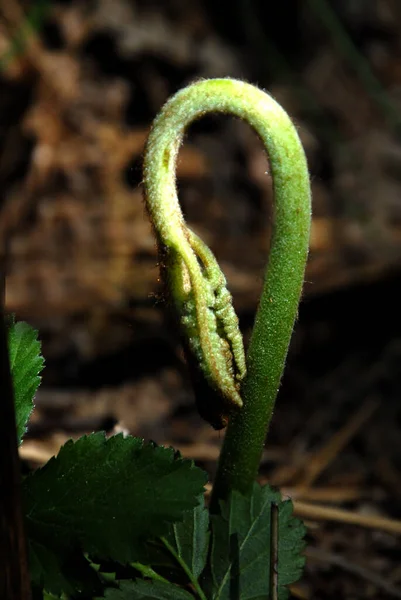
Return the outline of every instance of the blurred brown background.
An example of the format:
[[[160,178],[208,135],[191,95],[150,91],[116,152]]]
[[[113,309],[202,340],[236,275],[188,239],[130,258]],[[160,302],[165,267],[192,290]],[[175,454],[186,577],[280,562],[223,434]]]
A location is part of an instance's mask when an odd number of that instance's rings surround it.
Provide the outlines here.
[[[401,457],[400,445],[401,269],[401,6],[399,0],[283,0],[274,3],[260,0],[113,0],[34,2],[0,1],[0,232],[7,256],[6,308],[40,329],[46,366],[29,435],[21,451],[28,467],[40,465],[69,437],[100,428],[112,431],[121,429],[177,447],[213,474],[222,436],[198,418],[176,331],[172,330],[158,296],[155,246],[141,197],[141,164],[144,141],[152,120],[169,95],[196,78],[227,76],[244,78],[268,90],[294,117],[308,157],[312,181],[314,214],[304,297],[261,470],[262,476],[294,497],[296,513],[306,518],[309,529],[308,564],[304,579],[291,590],[296,598],[401,598],[400,537]],[[209,116],[192,126],[180,155],[178,178],[181,203],[189,222],[215,252],[228,279],[245,338],[249,337],[268,251],[272,201],[268,165],[259,141],[248,127],[232,118]]]

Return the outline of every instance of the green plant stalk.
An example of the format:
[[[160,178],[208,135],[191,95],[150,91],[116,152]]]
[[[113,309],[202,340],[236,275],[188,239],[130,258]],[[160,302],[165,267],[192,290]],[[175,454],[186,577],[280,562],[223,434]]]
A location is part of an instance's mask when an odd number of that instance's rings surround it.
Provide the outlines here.
[[[146,578],[165,583],[169,583],[169,581],[163,577],[161,576],[150,567],[141,563],[137,562],[134,562],[130,565],[137,570]]]
[[[233,488],[242,492],[250,491],[257,473],[266,433],[270,423],[298,307],[303,281],[308,249],[311,214],[311,202],[309,178],[305,155],[295,128],[287,114],[276,101],[264,92],[247,83],[230,79],[217,79],[198,82],[182,90],[169,100],[156,119],[149,138],[145,155],[144,173],[145,195],[148,208],[159,242],[176,253],[183,244],[181,255],[185,265],[199,266],[196,258],[186,249],[188,240],[176,193],[175,170],[178,152],[186,129],[190,123],[210,112],[226,113],[241,118],[254,129],[262,141],[267,152],[274,189],[274,219],[271,245],[264,285],[247,356],[247,374],[241,386],[242,408],[232,412],[219,462],[212,500],[212,508],[218,511],[218,500],[225,498]],[[197,275],[192,280],[196,303],[202,283],[201,277]],[[207,336],[206,322],[201,321],[200,335]]]
[[[230,490],[235,489],[244,493],[249,492],[256,477],[267,431],[269,427],[297,312],[303,283],[304,273],[308,251],[311,215],[311,196],[307,165],[303,149],[294,126],[282,109],[277,108],[273,115],[266,115],[268,135],[261,136],[267,150],[273,179],[275,208],[272,240],[262,293],[247,354],[247,375],[240,390],[244,406],[239,414],[233,414],[229,422],[219,461],[211,503],[212,510],[218,510],[218,501],[227,497]]]
[[[178,553],[174,549],[173,547],[168,541],[165,537],[161,537],[160,539],[167,549],[172,555],[181,567],[187,576],[200,600],[207,600],[207,599],[198,581],[195,577],[192,572],[188,567],[184,560],[182,560]]]

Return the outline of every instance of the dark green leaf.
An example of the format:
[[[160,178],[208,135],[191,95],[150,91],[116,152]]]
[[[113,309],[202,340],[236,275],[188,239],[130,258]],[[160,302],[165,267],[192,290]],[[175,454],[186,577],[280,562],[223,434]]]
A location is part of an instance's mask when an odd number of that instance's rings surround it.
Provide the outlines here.
[[[297,581],[302,575],[305,564],[305,558],[302,553],[305,547],[304,537],[306,532],[306,528],[301,521],[293,516],[293,506],[291,501],[285,501],[278,504],[278,582],[278,600],[286,600],[289,595],[287,587],[290,584]]]
[[[137,580],[133,582],[121,582],[119,589],[108,589],[104,596],[106,600],[194,600],[194,596],[173,584],[154,581]]]
[[[34,406],[33,400],[41,379],[39,376],[44,364],[44,360],[40,353],[40,343],[37,338],[37,331],[26,323],[22,322],[15,323],[11,318],[8,330],[8,341],[11,373],[13,381],[15,402],[16,420],[18,441],[19,445],[26,430],[26,425]]]
[[[62,555],[54,552],[43,545],[29,540],[28,544],[30,563],[30,569],[31,579],[34,583],[59,597],[62,591],[68,594],[68,598],[79,598],[81,593],[87,595],[100,594],[104,586],[99,577],[78,547],[74,553]]]
[[[189,582],[197,581],[205,566],[207,557],[210,532],[208,531],[209,519],[208,511],[204,505],[204,498],[202,494],[199,498],[199,505],[191,511],[186,512],[182,522],[169,525],[168,533],[164,535],[162,539],[152,540],[146,545],[146,550],[141,557],[141,563],[152,567],[157,573],[170,581],[179,585],[185,585]]]
[[[64,564],[80,549],[91,556],[127,563],[140,559],[146,539],[166,534],[170,523],[183,519],[184,513],[195,506],[206,482],[207,475],[187,460],[182,459],[171,449],[144,443],[141,439],[119,435],[106,439],[102,432],[80,438],[77,442],[67,442],[56,458],[51,459],[45,466],[26,478],[23,484],[23,496],[27,533],[31,543],[42,546],[55,555],[60,563]],[[35,575],[46,577],[47,565],[42,563],[42,572]]]
[[[282,502],[279,493],[268,486],[262,487],[255,484],[252,494],[246,496],[233,492],[228,502],[221,504],[221,515],[211,517],[212,523],[211,573],[210,580],[205,582],[205,587],[213,600],[268,600],[273,597],[272,587],[276,585],[276,596],[281,600],[285,598],[287,591],[283,586],[298,579],[301,573],[303,558],[299,556],[303,546],[304,527],[301,522],[291,516],[292,506],[290,502]]]
[[[209,517],[208,511],[204,506],[204,500],[203,496],[199,498],[199,504],[196,508],[189,512],[185,513],[183,521],[170,526],[169,532],[165,537],[181,560],[186,564],[188,568],[197,580],[204,569],[206,561],[210,534],[208,533]]]

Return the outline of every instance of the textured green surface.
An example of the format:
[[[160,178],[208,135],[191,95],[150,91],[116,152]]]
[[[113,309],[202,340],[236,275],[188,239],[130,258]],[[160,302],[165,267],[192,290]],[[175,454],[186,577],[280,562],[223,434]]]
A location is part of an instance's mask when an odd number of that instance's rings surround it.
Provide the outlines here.
[[[227,501],[221,501],[221,514],[210,516],[202,503],[185,515],[181,523],[170,525],[168,533],[161,538],[164,548],[157,544],[153,556],[148,563],[151,567],[148,576],[143,568],[143,575],[152,579],[167,577],[171,583],[184,586],[191,582],[195,597],[205,600],[286,600],[289,595],[287,585],[298,580],[301,575],[305,560],[303,556],[305,528],[300,520],[293,517],[292,501],[282,501],[280,493],[268,486],[262,487],[255,483],[251,491],[246,496],[234,490]],[[124,593],[131,589],[130,584],[125,586]],[[115,598],[126,598],[121,595]]]
[[[181,326],[182,333],[190,350],[197,359],[199,366],[211,387],[219,392],[221,399],[221,411],[242,408],[242,400],[238,390],[246,372],[244,350],[237,317],[233,308],[231,296],[227,289],[225,277],[211,251],[198,236],[186,226],[179,204],[176,191],[175,175],[177,155],[182,142],[185,128],[194,120],[208,111],[218,109],[207,105],[209,98],[196,84],[181,91],[168,101],[153,124],[146,146],[144,164],[144,181],[145,199],[158,241],[163,274]],[[212,416],[210,422],[217,420]]]
[[[299,520],[292,517],[292,503],[288,501],[282,502],[279,493],[268,486],[261,487],[255,483],[252,493],[244,496],[234,490],[228,502],[221,502],[221,514],[212,516],[212,541],[211,560],[212,588],[208,596],[214,600],[231,600],[235,598],[243,600],[269,600],[273,598],[284,600],[288,597],[288,590],[284,586],[299,579],[305,559],[300,555],[304,545],[305,528]],[[275,510],[277,515],[277,527],[272,526]],[[272,573],[277,573],[277,577],[272,577]]]
[[[122,583],[120,589],[107,590],[104,597],[108,600],[193,600],[194,596],[182,589],[172,584],[153,581],[143,581],[139,580],[135,582],[126,582]]]
[[[192,349],[211,386],[235,406],[242,406],[237,397],[239,392],[244,406],[240,411],[232,411],[217,474],[211,506],[218,511],[218,499],[226,497],[231,489],[250,490],[257,473],[261,454],[282,374],[299,302],[308,250],[311,213],[311,202],[309,178],[305,155],[297,132],[288,115],[272,97],[248,83],[230,79],[215,79],[197,82],[180,91],[168,101],[156,119],[147,144],[144,166],[145,198],[158,240],[174,301],[184,320]],[[243,379],[236,370],[235,345],[238,340],[237,331],[233,336],[235,343],[230,342],[226,332],[230,322],[234,326],[236,317],[227,313],[223,327],[219,327],[215,306],[216,296],[205,283],[205,274],[200,264],[202,260],[184,222],[177,198],[175,170],[178,152],[188,125],[211,111],[231,114],[244,120],[253,128],[262,141],[267,152],[274,189],[274,217],[272,239],[264,286],[247,356],[247,374],[238,393],[238,384]],[[212,277],[218,281],[218,272]]]
[[[208,511],[204,505],[203,497],[200,504],[193,510],[185,514],[183,522],[173,524],[169,529],[169,533],[164,538],[165,540],[174,551],[175,555],[184,563],[192,574],[194,579],[197,580],[205,567],[209,541],[209,516]]]
[[[57,457],[50,460],[45,466],[26,478],[23,484],[23,497],[27,532],[31,553],[31,564],[35,583],[45,583],[45,588],[57,593],[57,585],[63,586],[63,581],[70,577],[70,565],[78,560],[81,551],[97,557],[126,563],[141,559],[146,539],[167,533],[169,524],[184,519],[184,513],[197,505],[208,476],[189,461],[181,458],[171,449],[146,444],[140,439],[119,435],[106,439],[103,433],[96,433],[67,443],[60,451]],[[81,565],[81,579],[85,580],[85,565]],[[74,570],[73,577],[78,578]]]
[[[278,592],[277,596],[278,600],[286,600],[289,596],[288,585],[297,581],[302,575],[305,564],[305,558],[302,553],[306,545],[304,539],[306,532],[306,528],[301,521],[293,516],[293,506],[291,501],[286,501],[278,504],[278,518],[277,549],[278,557],[277,572]]]
[[[44,360],[40,353],[41,346],[37,338],[38,332],[26,323],[22,322],[15,323],[11,320],[8,330],[8,341],[11,373],[13,382],[17,432],[19,445],[26,430],[26,426],[31,413],[34,407],[34,397],[41,379],[39,374],[43,368]]]
[[[308,250],[311,215],[311,201],[308,171],[304,152],[296,130],[287,114],[270,96],[245,84],[231,86],[230,102],[238,102],[243,108],[235,113],[253,126],[263,142],[267,152],[274,189],[274,215],[271,245],[262,293],[247,354],[247,375],[241,387],[241,395],[245,406],[240,412],[232,415],[225,438],[215,482],[212,505],[215,510],[219,498],[224,498],[231,488],[246,492],[250,489],[257,474],[267,430],[270,423],[297,312],[301,293]],[[222,88],[230,87],[230,82],[226,81]]]

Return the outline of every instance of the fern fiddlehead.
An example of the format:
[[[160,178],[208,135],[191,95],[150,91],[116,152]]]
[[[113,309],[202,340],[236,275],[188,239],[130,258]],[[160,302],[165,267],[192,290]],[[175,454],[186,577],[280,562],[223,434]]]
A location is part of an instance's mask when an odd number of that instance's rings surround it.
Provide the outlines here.
[[[144,185],[147,207],[154,227],[163,261],[166,283],[187,345],[194,356],[206,380],[216,393],[221,402],[209,419],[216,428],[221,428],[227,423],[229,411],[242,408],[243,403],[239,392],[240,384],[246,373],[244,349],[236,314],[232,305],[232,298],[226,286],[226,280],[212,252],[206,245],[185,223],[178,201],[175,182],[175,163],[187,120],[177,129],[176,108],[180,102],[176,95],[165,107],[155,122],[149,137],[145,152],[144,171]],[[216,418],[221,413],[221,419]]]
[[[305,155],[296,131],[288,115],[268,94],[245,82],[229,79],[202,80],[180,91],[168,101],[154,122],[145,150],[144,173],[145,198],[163,259],[167,282],[174,305],[179,314],[184,335],[208,382],[222,399],[230,419],[220,459],[212,500],[215,505],[233,489],[244,491],[250,489],[256,475],[267,429],[270,422],[300,298],[308,249],[311,209],[309,178]],[[267,152],[274,186],[274,219],[272,241],[263,290],[245,363],[241,336],[225,280],[211,251],[186,225],[179,206],[176,189],[175,170],[178,153],[187,125],[209,112],[227,113],[241,118],[254,129],[262,141]]]

